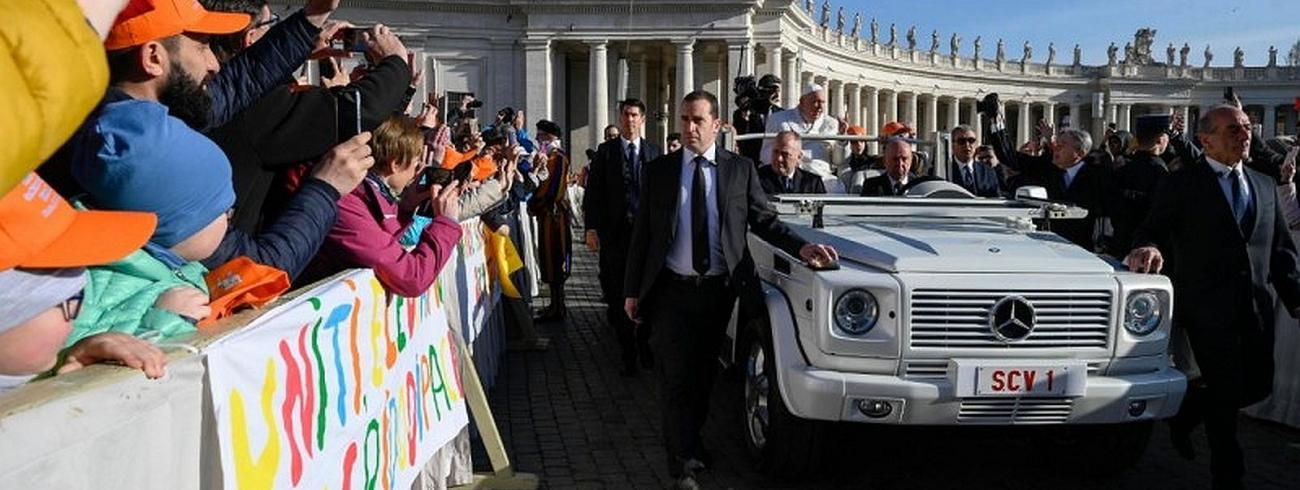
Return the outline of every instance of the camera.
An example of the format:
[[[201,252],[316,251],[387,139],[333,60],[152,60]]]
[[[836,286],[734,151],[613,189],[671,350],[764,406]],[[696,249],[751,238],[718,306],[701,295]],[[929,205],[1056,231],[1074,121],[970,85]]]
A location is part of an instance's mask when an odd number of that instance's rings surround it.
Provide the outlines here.
[[[365,40],[364,33],[370,30],[370,27],[348,27],[340,29],[337,39],[337,42],[341,44],[340,49],[350,52],[363,53],[368,50],[369,45]]]
[[[772,75],[766,75],[760,80],[756,80],[754,76],[742,76],[734,79],[733,90],[735,97],[735,103],[738,110],[743,111],[747,110],[759,114],[766,114],[772,110],[773,99],[778,95],[780,79]]]

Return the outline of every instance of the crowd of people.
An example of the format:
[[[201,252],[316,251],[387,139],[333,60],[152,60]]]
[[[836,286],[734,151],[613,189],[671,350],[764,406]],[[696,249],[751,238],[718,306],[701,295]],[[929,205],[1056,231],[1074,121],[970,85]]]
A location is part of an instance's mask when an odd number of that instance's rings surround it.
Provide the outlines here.
[[[21,1],[9,8],[25,19],[22,28],[6,27],[5,78],[22,98],[3,128],[20,137],[6,154],[0,217],[4,243],[0,252],[0,344],[0,392],[100,361],[122,364],[162,377],[167,359],[159,344],[194,332],[239,309],[264,304],[269,298],[245,298],[214,279],[213,270],[240,272],[243,279],[269,278],[282,293],[354,268],[370,268],[390,295],[416,297],[428,291],[462,238],[462,222],[475,217],[514,247],[526,247],[524,208],[540,221],[542,276],[556,298],[545,319],[562,314],[563,284],[569,271],[569,163],[557,124],[540,120],[531,136],[524,112],[507,108],[482,121],[471,98],[441,115],[442,101],[432,94],[418,109],[411,104],[423,75],[402,41],[383,24],[363,29],[332,18],[339,0],[307,0],[302,8],[282,19],[262,0]],[[326,60],[337,69],[350,49],[365,61],[346,75],[329,74],[317,86],[295,78],[294,71],[310,60]],[[511,321],[524,348],[545,348],[532,329],[531,291],[524,291]],[[29,46],[59,48],[45,55],[80,60],[52,70]],[[525,288],[532,283],[525,268],[510,279]],[[339,46],[344,39],[359,39],[354,46]]]
[[[952,144],[945,173],[935,168],[934,147],[918,147],[915,130],[899,120],[887,122],[872,141],[859,137],[842,146],[819,136],[865,136],[869,130],[828,115],[826,89],[809,83],[794,107],[781,109],[779,77],[763,76],[726,123],[713,94],[696,90],[679,103],[679,130],[660,143],[645,138],[646,103],[627,98],[582,170],[572,168],[560,125],[541,119],[530,130],[524,112],[507,107],[480,119],[481,104],[468,95],[451,107],[432,95],[415,110],[411,101],[424,76],[400,38],[382,24],[363,30],[332,18],[339,0],[306,0],[303,8],[281,19],[261,0],[25,0],[3,6],[25,20],[6,27],[1,73],[17,106],[1,121],[13,140],[5,149],[0,193],[0,392],[97,362],[114,362],[162,377],[167,358],[155,341],[186,335],[247,304],[223,300],[211,270],[251,266],[281,273],[287,289],[326,279],[348,268],[369,268],[393,295],[418,296],[430,288],[462,237],[461,222],[474,217],[518,248],[536,244],[537,268],[551,295],[540,321],[563,319],[574,232],[599,258],[599,277],[608,321],[620,344],[623,376],[654,368],[659,372],[669,470],[684,486],[711,461],[698,436],[708,408],[712,361],[734,302],[758,286],[744,236],[750,230],[817,268],[837,262],[833,248],[806,242],[779,222],[767,199],[780,193],[897,196],[942,174],[975,197],[1000,199],[1027,185],[1090,211],[1087,219],[1055,224],[1054,233],[1089,250],[1122,258],[1135,271],[1158,272],[1169,262],[1186,347],[1177,359],[1191,377],[1191,393],[1172,430],[1176,448],[1190,457],[1189,431],[1202,420],[1208,424],[1216,486],[1234,487],[1244,470],[1233,424],[1237,408],[1266,396],[1271,382],[1272,297],[1294,311],[1300,306],[1300,272],[1290,229],[1300,229],[1294,138],[1262,139],[1236,99],[1204,112],[1191,135],[1186,122],[1164,115],[1139,117],[1134,132],[1109,130],[1096,146],[1088,132],[1039,123],[1034,141],[1015,147],[996,99],[982,104],[986,135],[964,124],[947,129]],[[505,300],[508,322],[515,325],[525,348],[545,348],[532,329],[531,290]],[[358,30],[364,64],[343,74],[338,40]],[[718,133],[728,126],[737,134],[764,133],[774,136],[740,143],[736,154],[718,146]],[[317,86],[295,79],[293,71],[312,59],[331,67]],[[526,267],[509,280],[531,285]],[[72,59],[54,70],[41,59]]]

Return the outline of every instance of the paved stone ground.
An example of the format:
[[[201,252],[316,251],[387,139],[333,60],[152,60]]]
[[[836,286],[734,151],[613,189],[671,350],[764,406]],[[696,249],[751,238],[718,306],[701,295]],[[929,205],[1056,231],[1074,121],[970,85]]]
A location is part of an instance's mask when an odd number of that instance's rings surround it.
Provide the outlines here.
[[[619,377],[618,346],[605,321],[595,276],[595,256],[575,249],[575,273],[570,280],[569,317],[565,322],[538,325],[551,340],[551,350],[541,353],[509,353],[496,384],[488,397],[508,450],[518,470],[539,475],[545,488],[666,488],[671,483],[664,465],[654,374],[645,372],[633,379]],[[699,480],[705,488],[1039,488],[1195,489],[1209,487],[1208,452],[1202,431],[1194,435],[1200,453],[1196,462],[1185,461],[1172,452],[1162,423],[1157,428],[1142,462],[1122,474],[1103,477],[1089,474],[1087,461],[1078,461],[1079,472],[1062,472],[1046,468],[1051,455],[1042,455],[1023,437],[1005,435],[1004,431],[898,428],[851,425],[836,426],[836,437],[828,443],[827,469],[820,474],[782,483],[756,472],[745,451],[739,414],[740,382],[720,379],[704,438],[716,458],[715,467]],[[1300,489],[1300,450],[1300,431],[1243,417],[1241,431],[1249,468],[1248,489]],[[480,471],[489,469],[485,453],[477,446],[474,462]]]

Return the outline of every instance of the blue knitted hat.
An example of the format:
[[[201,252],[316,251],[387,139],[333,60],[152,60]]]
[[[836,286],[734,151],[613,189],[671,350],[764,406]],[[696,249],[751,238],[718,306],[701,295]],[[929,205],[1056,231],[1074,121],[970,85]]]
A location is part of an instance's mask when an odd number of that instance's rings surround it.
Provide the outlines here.
[[[166,106],[152,101],[128,99],[105,104],[83,147],[76,150],[72,167],[73,175],[90,195],[95,206],[107,209],[152,212],[158,216],[158,226],[149,242],[169,249],[200,231],[231,208],[235,201],[229,160],[215,143],[169,114]]]

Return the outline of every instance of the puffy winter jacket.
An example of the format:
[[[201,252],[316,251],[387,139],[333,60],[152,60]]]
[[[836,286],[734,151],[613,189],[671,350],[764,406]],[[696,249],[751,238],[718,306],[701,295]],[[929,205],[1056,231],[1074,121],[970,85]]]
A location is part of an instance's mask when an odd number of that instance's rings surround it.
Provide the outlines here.
[[[0,135],[4,135],[4,144],[0,145],[0,193],[7,191],[32,169],[49,157],[79,126],[100,99],[108,80],[108,69],[102,43],[87,23],[75,0],[5,0],[0,5],[0,61]]]
[[[195,327],[190,321],[175,313],[155,307],[154,303],[167,290],[177,287],[192,287],[208,294],[208,289],[204,280],[207,269],[198,262],[189,262],[173,269],[142,249],[135,252],[125,258],[107,265],[89,268],[89,278],[85,288],[81,312],[73,323],[73,330],[65,344],[70,346],[82,338],[105,332],[118,332],[136,336],[159,335],[164,338],[194,331]]]

